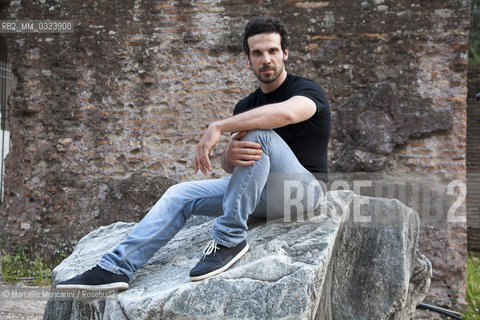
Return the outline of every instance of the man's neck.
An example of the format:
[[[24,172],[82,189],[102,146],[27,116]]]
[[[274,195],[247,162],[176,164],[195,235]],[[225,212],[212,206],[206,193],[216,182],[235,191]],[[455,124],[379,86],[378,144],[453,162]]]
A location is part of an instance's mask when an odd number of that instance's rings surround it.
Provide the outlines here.
[[[262,93],[266,94],[270,93],[274,91],[279,87],[281,86],[281,85],[285,80],[287,76],[287,73],[285,69],[284,69],[282,73],[274,82],[270,83],[266,83],[260,82],[259,85],[262,92]]]

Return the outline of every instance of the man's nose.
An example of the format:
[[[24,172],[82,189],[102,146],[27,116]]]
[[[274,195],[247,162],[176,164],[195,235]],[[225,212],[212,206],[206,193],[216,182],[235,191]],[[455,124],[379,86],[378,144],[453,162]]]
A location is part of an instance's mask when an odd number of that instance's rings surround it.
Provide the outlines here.
[[[263,54],[262,59],[262,63],[265,64],[270,64],[271,60],[271,58],[269,54],[268,53],[264,53],[266,54]]]

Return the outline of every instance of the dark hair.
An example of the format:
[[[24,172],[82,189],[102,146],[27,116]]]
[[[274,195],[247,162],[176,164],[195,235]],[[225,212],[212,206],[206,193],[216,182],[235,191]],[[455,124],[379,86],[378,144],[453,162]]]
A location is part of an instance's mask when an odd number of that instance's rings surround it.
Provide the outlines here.
[[[262,33],[278,33],[281,37],[281,47],[284,52],[289,47],[288,35],[287,31],[284,25],[278,18],[267,16],[260,16],[253,19],[246,25],[244,33],[243,44],[243,48],[246,54],[249,56],[248,38],[255,35]]]

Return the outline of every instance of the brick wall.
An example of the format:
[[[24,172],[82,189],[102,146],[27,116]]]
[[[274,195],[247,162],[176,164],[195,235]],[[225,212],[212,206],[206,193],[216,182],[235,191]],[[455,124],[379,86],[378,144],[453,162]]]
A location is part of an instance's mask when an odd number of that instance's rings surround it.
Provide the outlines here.
[[[241,33],[246,22],[258,13],[281,16],[291,32],[291,50],[287,70],[314,79],[324,87],[331,104],[333,115],[330,167],[335,172],[382,172],[421,181],[431,179],[441,185],[465,176],[466,102],[466,80],[469,1],[397,1],[381,0],[320,2],[287,0],[283,1],[107,1],[93,0],[88,2],[46,1],[32,3],[12,1],[4,7],[3,16],[9,19],[62,19],[77,22],[74,34],[17,34],[7,36],[11,62],[19,84],[10,100],[11,151],[7,160],[4,205],[0,223],[10,245],[25,244],[48,254],[68,251],[81,236],[96,227],[116,221],[137,221],[172,182],[204,178],[192,171],[192,152],[203,130],[212,120],[230,115],[236,101],[256,87],[241,50]],[[466,237],[464,224],[423,226],[421,248],[434,263],[435,279],[430,299],[447,304],[462,299]],[[223,176],[218,157],[228,138],[224,136],[213,154],[214,170],[209,177]]]

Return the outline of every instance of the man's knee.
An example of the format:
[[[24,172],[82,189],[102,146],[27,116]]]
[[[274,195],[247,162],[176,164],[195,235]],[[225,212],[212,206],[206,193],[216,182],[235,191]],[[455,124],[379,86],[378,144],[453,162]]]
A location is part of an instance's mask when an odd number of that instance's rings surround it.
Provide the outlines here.
[[[276,134],[273,130],[269,129],[255,129],[253,130],[248,131],[248,132],[242,139],[242,140],[247,141],[256,142],[261,144],[267,140],[265,139],[269,139],[273,136],[272,135]]]

